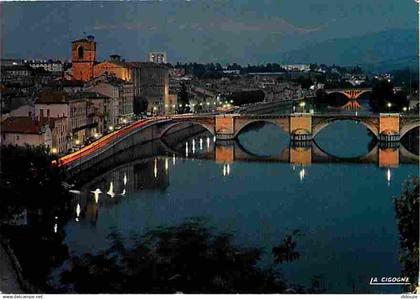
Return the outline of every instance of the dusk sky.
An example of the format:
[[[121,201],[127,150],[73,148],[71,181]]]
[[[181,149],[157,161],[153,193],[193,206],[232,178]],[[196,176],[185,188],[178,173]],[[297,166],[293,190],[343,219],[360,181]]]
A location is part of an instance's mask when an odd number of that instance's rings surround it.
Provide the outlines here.
[[[414,0],[337,0],[217,1],[180,1],[172,0],[155,2],[97,2],[1,2],[1,10],[3,58],[47,58],[70,59],[70,42],[90,34],[95,36],[98,46],[98,59],[104,59],[114,53],[118,53],[128,60],[144,61],[150,50],[167,51],[170,63],[180,61],[258,63],[267,62],[267,57],[274,57],[279,53],[334,38],[345,38],[394,29],[417,29],[417,8]]]

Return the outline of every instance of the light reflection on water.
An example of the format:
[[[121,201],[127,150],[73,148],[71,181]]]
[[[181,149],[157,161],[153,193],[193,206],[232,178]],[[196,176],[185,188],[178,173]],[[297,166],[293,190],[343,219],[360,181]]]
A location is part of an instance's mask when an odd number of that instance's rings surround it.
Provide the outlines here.
[[[131,163],[104,174],[81,188],[81,195],[75,194],[77,221],[69,222],[65,227],[67,243],[75,255],[105,249],[109,245],[106,236],[115,228],[127,237],[130,232],[141,233],[152,227],[177,224],[190,217],[207,217],[219,231],[234,231],[236,242],[244,245],[268,248],[275,246],[285,233],[298,229],[303,233],[297,240],[301,258],[283,268],[286,277],[290,282],[309,285],[313,275],[319,275],[329,292],[399,292],[399,288],[374,289],[367,284],[371,276],[398,276],[401,272],[399,261],[399,237],[392,197],[400,195],[402,182],[410,176],[418,174],[418,166],[411,164],[402,164],[395,168],[382,168],[373,163],[317,163],[299,164],[260,162],[230,161],[225,152],[222,161],[214,161],[215,151],[214,139],[202,134],[174,147],[180,154],[170,154]],[[356,128],[349,122],[338,123],[340,130],[327,130],[316,139],[328,153],[341,157],[358,156],[368,152],[369,137],[365,129]],[[288,146],[288,136],[279,132],[278,128],[269,125],[245,132],[238,138],[241,146],[256,154],[263,156],[275,156]]]

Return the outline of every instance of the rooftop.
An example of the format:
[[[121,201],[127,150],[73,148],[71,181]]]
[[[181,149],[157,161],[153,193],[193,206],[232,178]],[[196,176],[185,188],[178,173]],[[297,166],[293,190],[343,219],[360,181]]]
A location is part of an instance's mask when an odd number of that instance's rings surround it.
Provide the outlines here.
[[[84,92],[79,92],[71,96],[74,99],[100,99],[109,98],[109,97],[100,93],[94,92],[82,91]]]
[[[69,95],[65,92],[64,91],[48,90],[44,90],[40,92],[39,92],[38,96],[35,102],[37,104],[44,104],[63,103],[67,103],[69,99]]]
[[[135,61],[131,62],[126,62],[127,66],[131,68],[166,68],[168,67],[163,64],[159,64],[151,62],[138,62]]]
[[[10,117],[5,120],[1,123],[1,132],[14,133],[36,134],[40,134],[42,131],[43,126],[45,125],[45,121],[41,122],[37,120],[32,119],[32,118],[28,116],[26,117]]]
[[[55,86],[72,87],[83,87],[84,83],[84,81],[78,80],[64,80],[58,79],[60,80],[54,80],[50,82],[49,81],[49,85]]]

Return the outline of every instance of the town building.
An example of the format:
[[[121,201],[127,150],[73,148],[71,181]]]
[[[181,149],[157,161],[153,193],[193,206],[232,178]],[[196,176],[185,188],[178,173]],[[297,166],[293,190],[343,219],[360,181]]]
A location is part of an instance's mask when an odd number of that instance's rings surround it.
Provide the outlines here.
[[[0,59],[0,64],[2,67],[6,66],[10,66],[23,65],[24,63],[25,62],[21,59]]]
[[[87,119],[86,114],[86,100],[76,96],[72,96],[63,91],[44,90],[38,94],[38,96],[35,101],[35,114],[36,118],[43,119],[66,117],[67,119],[67,139],[72,142],[71,146],[77,146],[86,141],[87,137],[86,132]]]
[[[10,110],[9,116],[14,117],[22,117],[26,116],[33,117],[35,116],[35,107],[32,105],[23,105],[11,111]]]
[[[72,70],[73,78],[77,80],[87,81],[93,77],[94,73],[93,69],[96,61],[96,43],[93,36],[88,36],[87,38],[83,39],[76,40],[72,42]]]
[[[110,99],[110,103],[108,106],[108,114],[106,122],[108,124],[108,128],[111,126],[115,126],[119,124],[123,124],[133,117],[133,106],[134,96],[133,83],[125,81],[107,74],[102,74],[102,75],[93,79],[86,83],[85,91],[95,92],[104,95]]]
[[[135,101],[145,100],[148,104],[147,110],[151,113],[164,113],[165,105],[169,105],[169,69],[165,65],[148,62],[129,62],[128,64],[131,69]]]
[[[149,57],[148,61],[154,63],[160,64],[163,63],[163,64],[167,63],[167,56],[166,52],[160,52],[152,51],[154,52],[149,52]]]
[[[83,91],[84,87],[84,81],[80,80],[76,80],[72,79],[68,80],[68,79],[61,78],[56,80],[51,81],[48,83],[48,87],[56,89],[60,89],[66,92],[66,93],[73,94],[78,93]]]
[[[48,123],[51,131],[51,150],[53,153],[60,154],[66,153],[69,150],[70,146],[68,132],[69,132],[68,127],[68,122],[67,117],[52,117],[48,119],[42,119]]]
[[[111,98],[96,92],[90,92],[84,91],[73,96],[75,97],[83,99],[86,101],[86,113],[87,123],[86,127],[87,133],[86,133],[89,138],[96,138],[106,133],[108,127],[113,125],[108,117],[109,112],[111,105]]]
[[[109,60],[101,62],[96,62],[96,43],[93,36],[86,37],[88,38],[76,40],[72,42],[72,74],[74,79],[78,80],[87,81],[95,77],[97,77],[103,74],[109,74],[126,81],[131,81],[131,72],[127,64],[123,61],[119,55],[111,55]]]
[[[23,85],[27,85],[32,83],[32,77],[31,79],[33,69],[30,67],[26,65],[13,65],[9,66],[2,66],[0,72],[1,76],[1,82],[6,84]]]
[[[63,71],[64,70],[64,66],[62,62],[58,60],[56,61],[54,61],[50,59],[51,60],[33,60],[25,61],[30,67],[35,69],[40,68],[44,69],[46,71],[51,72],[55,72],[59,73]]]
[[[166,101],[165,102],[165,114],[174,114],[176,113],[176,109],[178,106],[178,97],[177,93],[169,93],[169,94]]]
[[[123,61],[122,61],[120,56],[118,55],[111,55],[109,60],[98,63],[94,65],[93,76],[93,77],[97,77],[103,74],[108,74],[123,80],[127,81],[131,81],[131,72],[127,64]]]
[[[1,145],[10,145],[21,146],[30,145],[35,146],[44,145],[52,149],[52,135],[50,127],[48,122],[43,121],[27,116],[9,117],[1,123]]]

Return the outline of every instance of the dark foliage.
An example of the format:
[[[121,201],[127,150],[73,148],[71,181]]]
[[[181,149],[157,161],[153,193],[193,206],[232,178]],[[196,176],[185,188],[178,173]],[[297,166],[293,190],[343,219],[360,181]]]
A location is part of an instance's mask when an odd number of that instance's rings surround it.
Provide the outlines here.
[[[16,146],[1,146],[1,163],[0,186],[1,194],[0,205],[1,209],[0,216],[2,220],[7,220],[15,214],[20,213],[25,209],[31,210],[48,208],[51,212],[54,208],[62,207],[68,198],[68,194],[62,185],[64,178],[64,174],[60,168],[51,166],[55,157],[51,155],[46,147],[32,147],[28,146],[24,147]]]
[[[264,268],[257,266],[263,253],[260,248],[245,248],[234,244],[230,234],[216,234],[204,226],[202,221],[194,219],[177,226],[160,228],[150,231],[144,235],[133,237],[134,246],[128,248],[124,239],[116,233],[110,236],[113,242],[109,250],[96,255],[88,254],[73,259],[71,269],[62,275],[62,282],[73,285],[74,291],[80,293],[173,293],[177,292],[188,293],[282,293],[287,289],[286,283],[281,279],[279,271],[274,265]],[[296,244],[292,239],[292,235],[284,238],[284,243],[272,250],[275,255],[280,254],[276,259],[278,264],[296,259],[300,256],[295,250]]]
[[[401,252],[400,259],[403,269],[403,275],[410,278],[411,285],[409,286],[409,290],[412,291],[416,288],[418,280],[419,270],[419,177],[414,177],[405,182],[401,195],[395,199],[395,207],[400,235]]]
[[[142,113],[146,113],[147,111],[148,105],[148,101],[143,97],[136,97],[134,100],[133,110],[134,114],[138,115]]]
[[[233,100],[233,104],[236,105],[241,105],[250,103],[261,102],[264,100],[265,96],[264,92],[261,90],[251,90],[247,91],[241,91],[235,92],[231,94],[226,97],[230,100]]]
[[[299,231],[298,229],[291,234],[286,235],[283,240],[283,243],[278,246],[274,247],[273,247],[272,251],[274,256],[275,256],[275,262],[280,264],[283,263],[287,262],[291,262],[298,259],[300,256],[299,252],[296,251],[297,244],[295,240],[292,238],[297,235],[298,235]]]
[[[189,106],[189,96],[186,85],[183,83],[182,82],[181,88],[178,94],[178,105],[180,104],[183,106],[177,108],[178,113],[186,113],[190,111],[189,107],[185,106],[188,104]]]
[[[408,107],[409,102],[405,93],[401,91],[394,93],[394,87],[392,83],[385,80],[376,81],[372,88],[372,93],[370,99],[370,104],[372,112],[401,112],[404,107]],[[391,103],[391,107],[387,107],[388,103]]]
[[[51,155],[46,147],[34,147],[2,146],[1,151],[1,188],[0,207],[2,224],[1,229],[2,235],[9,239],[17,257],[21,264],[24,276],[40,288],[45,289],[47,279],[50,269],[61,264],[67,256],[67,247],[63,244],[64,236],[60,230],[54,230],[54,225],[67,222],[68,217],[66,207],[69,199],[68,194],[62,185],[64,174],[59,168],[51,166],[55,157]]]

